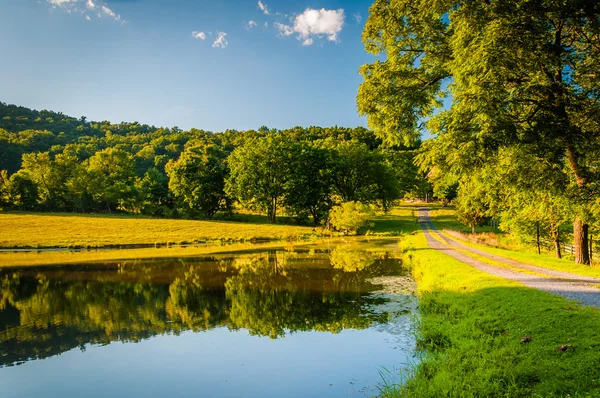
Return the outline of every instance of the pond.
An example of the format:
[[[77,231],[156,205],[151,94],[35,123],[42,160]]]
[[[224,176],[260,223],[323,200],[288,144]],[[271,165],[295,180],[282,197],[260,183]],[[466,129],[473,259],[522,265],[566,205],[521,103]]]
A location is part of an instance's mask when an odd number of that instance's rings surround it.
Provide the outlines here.
[[[412,293],[412,282],[393,247],[371,242],[367,245],[310,245],[253,250],[178,258],[162,258],[5,270],[0,272],[0,385],[3,397],[129,397],[133,396],[282,397],[335,397],[376,395],[385,368],[395,374],[415,363],[413,327],[418,305]]]

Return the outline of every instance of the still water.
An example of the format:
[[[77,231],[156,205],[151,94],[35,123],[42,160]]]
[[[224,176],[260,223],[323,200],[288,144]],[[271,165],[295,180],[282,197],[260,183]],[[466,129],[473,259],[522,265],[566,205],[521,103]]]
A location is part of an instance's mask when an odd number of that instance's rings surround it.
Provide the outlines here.
[[[0,271],[0,397],[335,397],[376,395],[384,367],[396,375],[415,363],[413,328],[417,303],[411,292],[412,282],[393,249],[371,244],[367,246],[351,245],[308,246],[218,254],[200,257],[166,258]]]

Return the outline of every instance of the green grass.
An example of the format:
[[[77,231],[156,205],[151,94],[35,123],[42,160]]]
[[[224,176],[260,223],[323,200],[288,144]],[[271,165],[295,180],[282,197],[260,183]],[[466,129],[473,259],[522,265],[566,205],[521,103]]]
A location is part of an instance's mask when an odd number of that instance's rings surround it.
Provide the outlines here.
[[[457,221],[454,208],[451,206],[445,207],[432,207],[430,213],[432,222],[441,232],[446,234],[449,238],[457,239],[467,246],[479,249],[488,253],[504,257],[527,264],[533,265],[545,268],[600,278],[600,267],[589,266],[574,263],[572,255],[565,254],[565,258],[560,259],[555,257],[553,253],[544,252],[537,254],[533,248],[525,247],[516,244],[513,239],[506,237],[505,234],[486,226],[482,227],[477,227],[478,238],[493,241],[494,246],[478,243],[465,239],[458,234],[450,233],[447,230],[470,233],[470,228],[464,226]],[[491,261],[478,257],[477,258],[485,262]],[[470,252],[465,254],[473,256]],[[500,245],[504,247],[493,247]]]
[[[577,264],[570,258],[566,258],[560,259],[546,253],[539,254],[527,251],[505,249],[492,247],[471,242],[461,239],[457,239],[466,246],[476,248],[486,252],[492,254],[507,258],[524,263],[550,269],[562,271],[582,275],[596,277],[600,277],[600,267],[591,267],[587,265]],[[455,234],[446,234],[451,238],[458,238]]]
[[[260,248],[265,249],[282,247],[282,242],[268,242],[259,244],[243,243],[236,243],[220,245],[216,244],[183,247],[179,246],[155,248],[136,248],[113,250],[66,251],[17,252],[0,252],[0,268],[7,267],[21,267],[72,264],[79,264],[93,262],[112,262],[139,259],[168,257],[173,258],[203,255],[229,251],[236,251]],[[289,245],[300,244],[300,241],[285,243]]]
[[[255,240],[292,240],[318,234],[313,228],[304,226],[276,225],[219,221],[209,221],[158,219],[132,216],[79,215],[69,214],[32,214],[0,213],[0,247],[31,247],[35,248],[52,247],[100,247],[126,245],[178,244],[219,240],[244,241]]]
[[[461,224],[458,220],[456,216],[455,206],[451,205],[444,207],[438,204],[425,204],[430,210],[430,217],[439,230],[444,229],[454,230],[471,233],[471,227]],[[476,229],[476,233],[491,232],[498,232],[497,230],[489,226],[478,226]]]
[[[282,223],[290,220],[279,218],[279,224],[271,225],[266,223],[266,217],[253,214],[239,214],[232,217],[236,220],[242,220],[246,222],[217,220],[211,221],[169,219],[160,219],[131,215],[81,215],[69,213],[0,213],[0,248],[46,248],[57,247],[61,248],[88,247],[96,248],[103,247],[146,245],[185,244],[219,240],[239,242],[269,240],[295,240],[310,237],[322,236],[324,231],[309,226],[287,225]],[[393,210],[387,215],[376,216],[372,221],[372,226],[364,229],[371,235],[396,235],[414,230],[419,226],[415,223],[414,208],[404,206]]]
[[[391,209],[389,213],[375,217],[372,221],[373,226],[369,228],[369,233],[377,235],[400,235],[411,232],[420,228],[416,221],[417,219],[417,209],[413,206],[407,205],[403,205]]]
[[[275,241],[256,243],[216,243],[201,245],[164,247],[156,248],[135,248],[112,250],[56,251],[24,252],[0,252],[0,268],[7,267],[22,267],[73,264],[83,264],[93,262],[116,262],[130,260],[153,258],[180,258],[192,256],[199,256],[218,253],[249,250],[288,249],[295,248],[300,246],[307,249],[316,248],[326,248],[332,245],[342,245],[347,248],[355,246],[363,250],[380,250],[382,245],[392,245],[398,242],[398,238],[381,238],[371,239],[364,237],[334,237],[332,238],[320,238],[307,241],[303,240],[291,241]]]
[[[417,343],[425,357],[402,388],[388,383],[383,389],[383,396],[454,397],[584,396],[600,395],[600,341],[597,334],[600,329],[600,311],[593,308],[584,308],[564,298],[525,287],[517,283],[483,273],[450,257],[439,251],[429,249],[422,231],[408,237],[404,243],[406,260],[412,264],[414,276],[418,284],[421,318]],[[567,352],[557,351],[558,346],[571,345]],[[521,343],[521,337],[531,336],[531,343]]]

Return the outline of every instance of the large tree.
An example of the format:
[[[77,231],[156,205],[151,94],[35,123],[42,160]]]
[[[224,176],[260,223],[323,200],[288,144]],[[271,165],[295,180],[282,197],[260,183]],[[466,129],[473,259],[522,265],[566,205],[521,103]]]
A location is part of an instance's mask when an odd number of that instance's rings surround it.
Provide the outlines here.
[[[169,179],[169,188],[177,197],[181,197],[186,204],[193,211],[201,212],[205,219],[211,219],[216,212],[228,208],[228,200],[225,194],[225,180],[228,170],[225,164],[226,152],[220,147],[213,145],[196,145],[185,150],[177,161],[171,161],[167,164],[166,169]]]
[[[332,206],[331,193],[331,159],[329,151],[305,142],[298,142],[292,146],[292,157],[285,189],[285,199],[284,203],[288,209],[295,213],[298,217],[303,218],[310,216],[315,227],[325,220]]]
[[[387,160],[382,152],[378,150],[370,150],[366,144],[354,140],[337,142],[329,139],[325,144],[330,149],[332,158],[331,167],[333,192],[340,198],[342,202],[359,201],[366,203],[379,203],[383,209],[388,209],[393,200],[399,199],[401,190],[391,162]]]
[[[427,127],[438,136],[429,147],[435,147],[447,171],[465,175],[496,153],[499,148],[517,145],[526,148],[542,162],[563,165],[571,181],[561,188],[571,198],[577,210],[573,221],[577,263],[589,263],[587,236],[590,203],[598,180],[598,162],[600,125],[600,3],[587,0],[475,1],[375,0],[362,37],[368,51],[387,56],[360,69],[365,79],[358,93],[358,111],[368,116],[369,124],[387,142],[411,142],[417,138],[426,118],[430,117]],[[444,97],[451,97],[451,105],[440,113]]]
[[[111,212],[119,207],[119,205],[131,197],[134,179],[134,169],[135,163],[132,155],[121,149],[115,148],[108,148],[94,154],[89,160],[88,165],[88,175],[94,188],[93,195],[94,199],[104,205],[109,212]]]
[[[269,133],[264,137],[247,140],[243,145],[235,149],[228,158],[228,162],[230,169],[230,176],[227,181],[226,192],[232,197],[237,199],[245,206],[267,211],[269,223],[276,223],[277,208],[283,203],[292,164],[292,141],[277,133]]]

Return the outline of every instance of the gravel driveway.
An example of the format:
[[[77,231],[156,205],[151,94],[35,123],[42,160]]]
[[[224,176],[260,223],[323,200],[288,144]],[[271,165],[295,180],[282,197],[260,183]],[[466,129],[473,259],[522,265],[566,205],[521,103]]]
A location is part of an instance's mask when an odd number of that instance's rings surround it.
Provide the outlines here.
[[[566,298],[576,300],[586,305],[600,307],[600,289],[591,286],[600,284],[600,279],[529,265],[469,247],[440,233],[431,222],[427,208],[419,208],[419,218],[421,227],[424,232],[429,246],[434,249],[442,251],[446,254],[460,261],[486,273],[519,282],[529,287],[560,295]],[[512,267],[536,273],[542,275],[534,275],[484,263],[455,249],[462,250],[500,262]],[[432,234],[443,240],[445,244],[434,238]]]

